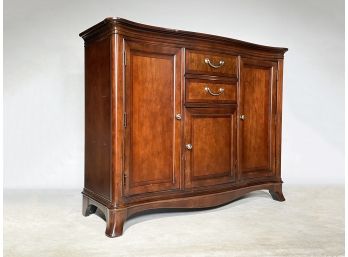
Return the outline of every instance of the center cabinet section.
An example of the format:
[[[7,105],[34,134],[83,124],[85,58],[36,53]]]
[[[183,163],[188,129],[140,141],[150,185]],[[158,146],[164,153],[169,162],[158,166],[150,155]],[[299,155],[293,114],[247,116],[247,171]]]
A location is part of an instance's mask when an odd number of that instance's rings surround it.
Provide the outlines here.
[[[237,177],[237,114],[238,92],[238,57],[233,55],[217,52],[190,49],[186,49],[185,54],[185,103],[184,142],[185,146],[184,159],[185,189],[199,190],[205,187],[219,187],[223,184],[231,184],[235,182]]]
[[[207,108],[186,108],[185,113],[185,173],[185,188],[191,188],[209,186],[223,184],[235,181],[236,173],[236,107],[231,107]]]
[[[174,191],[180,189],[180,168],[181,144],[181,122],[175,118],[177,113],[181,114],[181,49],[168,46],[163,44],[159,45],[125,41],[125,56],[124,65],[125,69],[124,106],[124,127],[125,132],[124,141],[124,162],[123,177],[124,193],[125,197],[143,194],[144,197],[149,193]]]

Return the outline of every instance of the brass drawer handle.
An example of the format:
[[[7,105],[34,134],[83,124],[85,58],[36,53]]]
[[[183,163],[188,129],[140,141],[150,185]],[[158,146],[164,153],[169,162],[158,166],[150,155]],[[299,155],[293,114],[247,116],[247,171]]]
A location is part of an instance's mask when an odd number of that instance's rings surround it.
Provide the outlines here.
[[[212,63],[211,62],[209,59],[210,58],[205,58],[205,63],[212,67],[213,68],[219,68],[224,65],[224,61],[222,60],[220,60],[218,65],[215,65]]]
[[[217,96],[221,95],[224,91],[224,88],[219,88],[219,92],[217,93],[212,92],[208,86],[206,86],[205,89],[205,91],[209,93],[209,94],[213,96]]]

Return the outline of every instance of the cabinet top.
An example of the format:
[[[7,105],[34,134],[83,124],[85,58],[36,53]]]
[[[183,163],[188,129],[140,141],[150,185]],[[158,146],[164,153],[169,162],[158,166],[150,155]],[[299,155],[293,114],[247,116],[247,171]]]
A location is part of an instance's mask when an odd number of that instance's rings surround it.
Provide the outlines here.
[[[207,41],[223,44],[243,49],[257,50],[265,52],[284,55],[283,54],[289,49],[281,47],[273,47],[261,45],[235,39],[209,34],[172,29],[165,28],[137,23],[126,19],[115,17],[117,18],[109,17],[79,34],[86,42],[94,41],[99,38],[107,36],[111,34],[120,34],[130,36],[138,36],[145,33],[148,36],[164,38],[170,38],[171,42],[178,43],[183,43],[194,40]]]

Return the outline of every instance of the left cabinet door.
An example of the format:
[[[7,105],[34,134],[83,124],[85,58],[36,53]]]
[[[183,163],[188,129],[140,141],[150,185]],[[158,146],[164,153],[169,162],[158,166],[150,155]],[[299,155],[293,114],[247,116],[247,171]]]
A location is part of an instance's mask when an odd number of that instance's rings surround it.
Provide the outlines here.
[[[176,119],[176,114],[181,114],[181,49],[161,44],[148,44],[131,41],[125,41],[124,70],[125,74],[124,93],[124,159],[123,180],[125,196],[146,195],[152,195],[157,192],[170,192],[180,189],[181,123],[180,119]]]

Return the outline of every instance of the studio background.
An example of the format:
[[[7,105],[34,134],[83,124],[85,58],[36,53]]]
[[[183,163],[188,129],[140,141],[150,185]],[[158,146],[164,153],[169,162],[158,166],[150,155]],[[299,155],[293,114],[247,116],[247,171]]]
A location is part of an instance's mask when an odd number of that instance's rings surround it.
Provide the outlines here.
[[[225,1],[161,1],[157,0],[143,1],[130,0],[126,1],[112,0],[99,1],[35,0],[30,1],[16,0],[5,0],[4,5],[4,188],[83,188],[84,150],[84,54],[83,41],[77,34],[107,17],[116,16],[151,25],[219,35],[265,45],[285,47],[290,49],[285,55],[284,78],[282,158],[282,177],[286,184],[331,184],[344,183],[344,1],[290,0],[286,1],[272,0],[261,1],[251,0]]]

